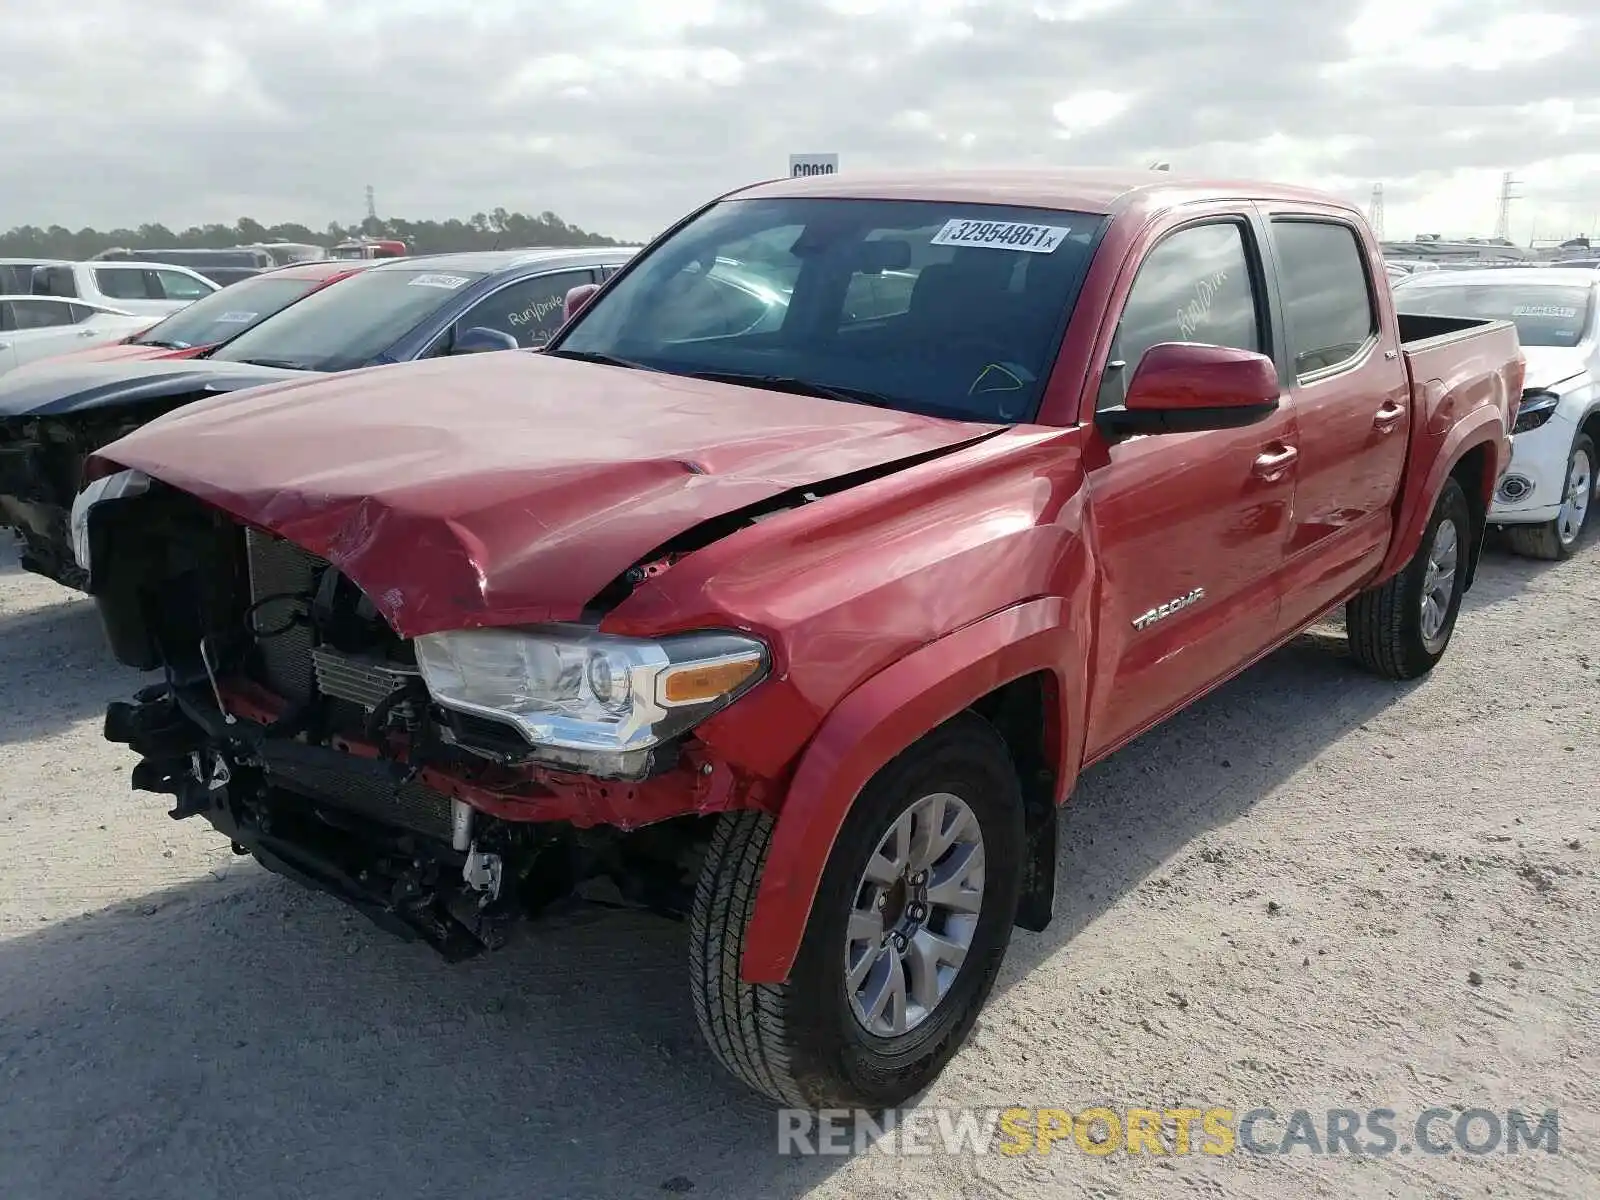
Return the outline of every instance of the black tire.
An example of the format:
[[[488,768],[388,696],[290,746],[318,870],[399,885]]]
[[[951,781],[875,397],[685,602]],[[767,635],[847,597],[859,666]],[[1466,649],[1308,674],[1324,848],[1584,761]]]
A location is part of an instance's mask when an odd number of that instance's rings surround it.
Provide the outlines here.
[[[1015,769],[1004,742],[986,720],[964,713],[934,730],[885,766],[862,791],[848,815],[828,860],[788,983],[750,986],[738,978],[746,933],[775,822],[767,813],[741,812],[720,816],[702,868],[690,921],[691,990],[698,1023],[714,1054],[735,1077],[779,1103],[795,1107],[880,1109],[901,1104],[932,1082],[969,1034],[994,982],[1010,938],[1024,865],[1023,804]],[[983,903],[970,949],[948,992],[922,1023],[897,1037],[876,1037],[857,1021],[845,992],[845,927],[861,872],[891,823],[917,800],[939,791],[954,793],[972,809],[983,835],[985,863]]]
[[[1346,605],[1347,635],[1352,656],[1363,668],[1383,677],[1395,680],[1418,678],[1432,669],[1447,649],[1460,609],[1471,559],[1474,527],[1466,496],[1459,482],[1454,477],[1447,479],[1412,560],[1400,572],[1381,585],[1360,593]],[[1458,546],[1452,586],[1440,632],[1433,640],[1424,637],[1422,621],[1423,586],[1437,532],[1446,519],[1454,523]]]
[[[1588,436],[1580,432],[1576,437],[1569,452],[1563,486],[1570,480],[1574,460],[1581,453],[1587,457],[1589,469],[1590,502],[1576,528],[1569,537],[1562,537],[1559,517],[1537,525],[1507,525],[1507,539],[1512,550],[1522,556],[1550,561],[1563,561],[1571,557],[1580,543],[1592,510],[1596,464],[1594,443]]]

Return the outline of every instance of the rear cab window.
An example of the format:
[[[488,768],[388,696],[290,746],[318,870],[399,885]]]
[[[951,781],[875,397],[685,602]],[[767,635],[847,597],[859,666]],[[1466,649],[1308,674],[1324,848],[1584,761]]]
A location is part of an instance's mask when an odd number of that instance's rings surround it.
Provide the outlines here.
[[[1379,329],[1378,314],[1363,244],[1354,226],[1334,220],[1295,216],[1277,216],[1271,222],[1290,358],[1295,375],[1303,381],[1352,365],[1375,342]]]

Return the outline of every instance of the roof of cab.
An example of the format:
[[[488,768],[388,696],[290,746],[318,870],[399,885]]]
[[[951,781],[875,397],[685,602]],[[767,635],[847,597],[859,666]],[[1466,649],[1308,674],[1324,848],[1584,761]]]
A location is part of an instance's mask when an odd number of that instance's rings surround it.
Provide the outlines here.
[[[372,270],[454,270],[490,273],[534,263],[558,266],[568,264],[580,266],[624,259],[636,252],[637,247],[620,246],[616,247],[536,247],[489,251],[456,252],[376,261]]]
[[[1202,200],[1239,198],[1332,206],[1357,211],[1347,201],[1314,190],[1260,181],[1199,177],[1152,170],[1093,168],[1015,168],[929,171],[855,172],[792,179],[782,178],[753,185],[731,194],[739,198],[806,197],[919,200],[1003,204],[1110,215],[1140,200],[1153,209]]]

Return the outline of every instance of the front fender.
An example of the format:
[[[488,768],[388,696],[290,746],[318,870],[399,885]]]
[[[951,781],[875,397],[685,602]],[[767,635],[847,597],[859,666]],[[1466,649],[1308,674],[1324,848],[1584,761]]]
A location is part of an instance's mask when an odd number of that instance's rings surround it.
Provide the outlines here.
[[[1002,610],[919,648],[859,685],[826,718],[799,761],[770,843],[741,962],[741,979],[752,984],[784,982],[795,959],[822,873],[846,814],[861,790],[880,768],[924,734],[1002,685],[1043,670],[1056,678],[1057,711],[1045,715],[1056,726],[1045,741],[1054,753],[1060,796],[1068,792],[1081,754],[1081,741],[1068,737],[1067,730],[1082,730],[1083,687],[1079,678],[1063,675],[1072,665],[1090,661],[1087,629],[1068,627],[1066,599],[1045,596]]]
[[[1484,407],[1474,411],[1460,421],[1449,431],[1420,483],[1408,482],[1400,497],[1393,536],[1387,557],[1372,583],[1383,582],[1402,570],[1415,554],[1446,480],[1466,455],[1481,446],[1490,445],[1481,480],[1477,481],[1482,511],[1487,512],[1500,476],[1510,462],[1510,439],[1505,431],[1501,414],[1497,409]]]

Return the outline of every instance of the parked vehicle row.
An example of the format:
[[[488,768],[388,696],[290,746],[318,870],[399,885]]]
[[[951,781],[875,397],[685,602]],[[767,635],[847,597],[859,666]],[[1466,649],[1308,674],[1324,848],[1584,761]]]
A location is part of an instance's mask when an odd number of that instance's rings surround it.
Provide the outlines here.
[[[217,291],[221,285],[188,268],[176,265],[139,261],[104,261],[79,263],[51,260],[0,259],[0,291],[15,295],[34,295],[76,300],[133,313],[164,316]]]
[[[307,296],[201,358],[30,371],[29,389],[5,388],[6,484],[48,489],[116,658],[161,680],[107,711],[105,736],[138,754],[133,787],[169,797],[173,818],[203,817],[240,852],[456,959],[501,943],[511,923],[598,879],[630,902],[689,922],[690,994],[707,1043],[732,1074],[787,1105],[896,1105],[933,1080],[973,1027],[1016,927],[1043,929],[1053,911],[1058,815],[1082,771],[1342,605],[1354,661],[1391,680],[1423,676],[1446,653],[1511,453],[1526,372],[1514,319],[1396,311],[1378,243],[1355,208],[1314,192],[1108,172],[1019,171],[788,179],[739,190],[694,212],[637,255],[509,263],[470,256],[380,263]],[[58,412],[98,409],[102,392],[132,432],[59,421]]]
[[[597,281],[626,262],[632,248],[488,252],[386,261],[337,261],[286,268],[225,291],[147,331],[141,342],[45,363],[0,380],[0,520],[21,534],[23,566],[73,587],[82,584],[82,573],[71,557],[67,518],[88,454],[158,416],[201,399],[274,382],[417,359],[541,346],[562,321],[565,293],[578,284]]]

